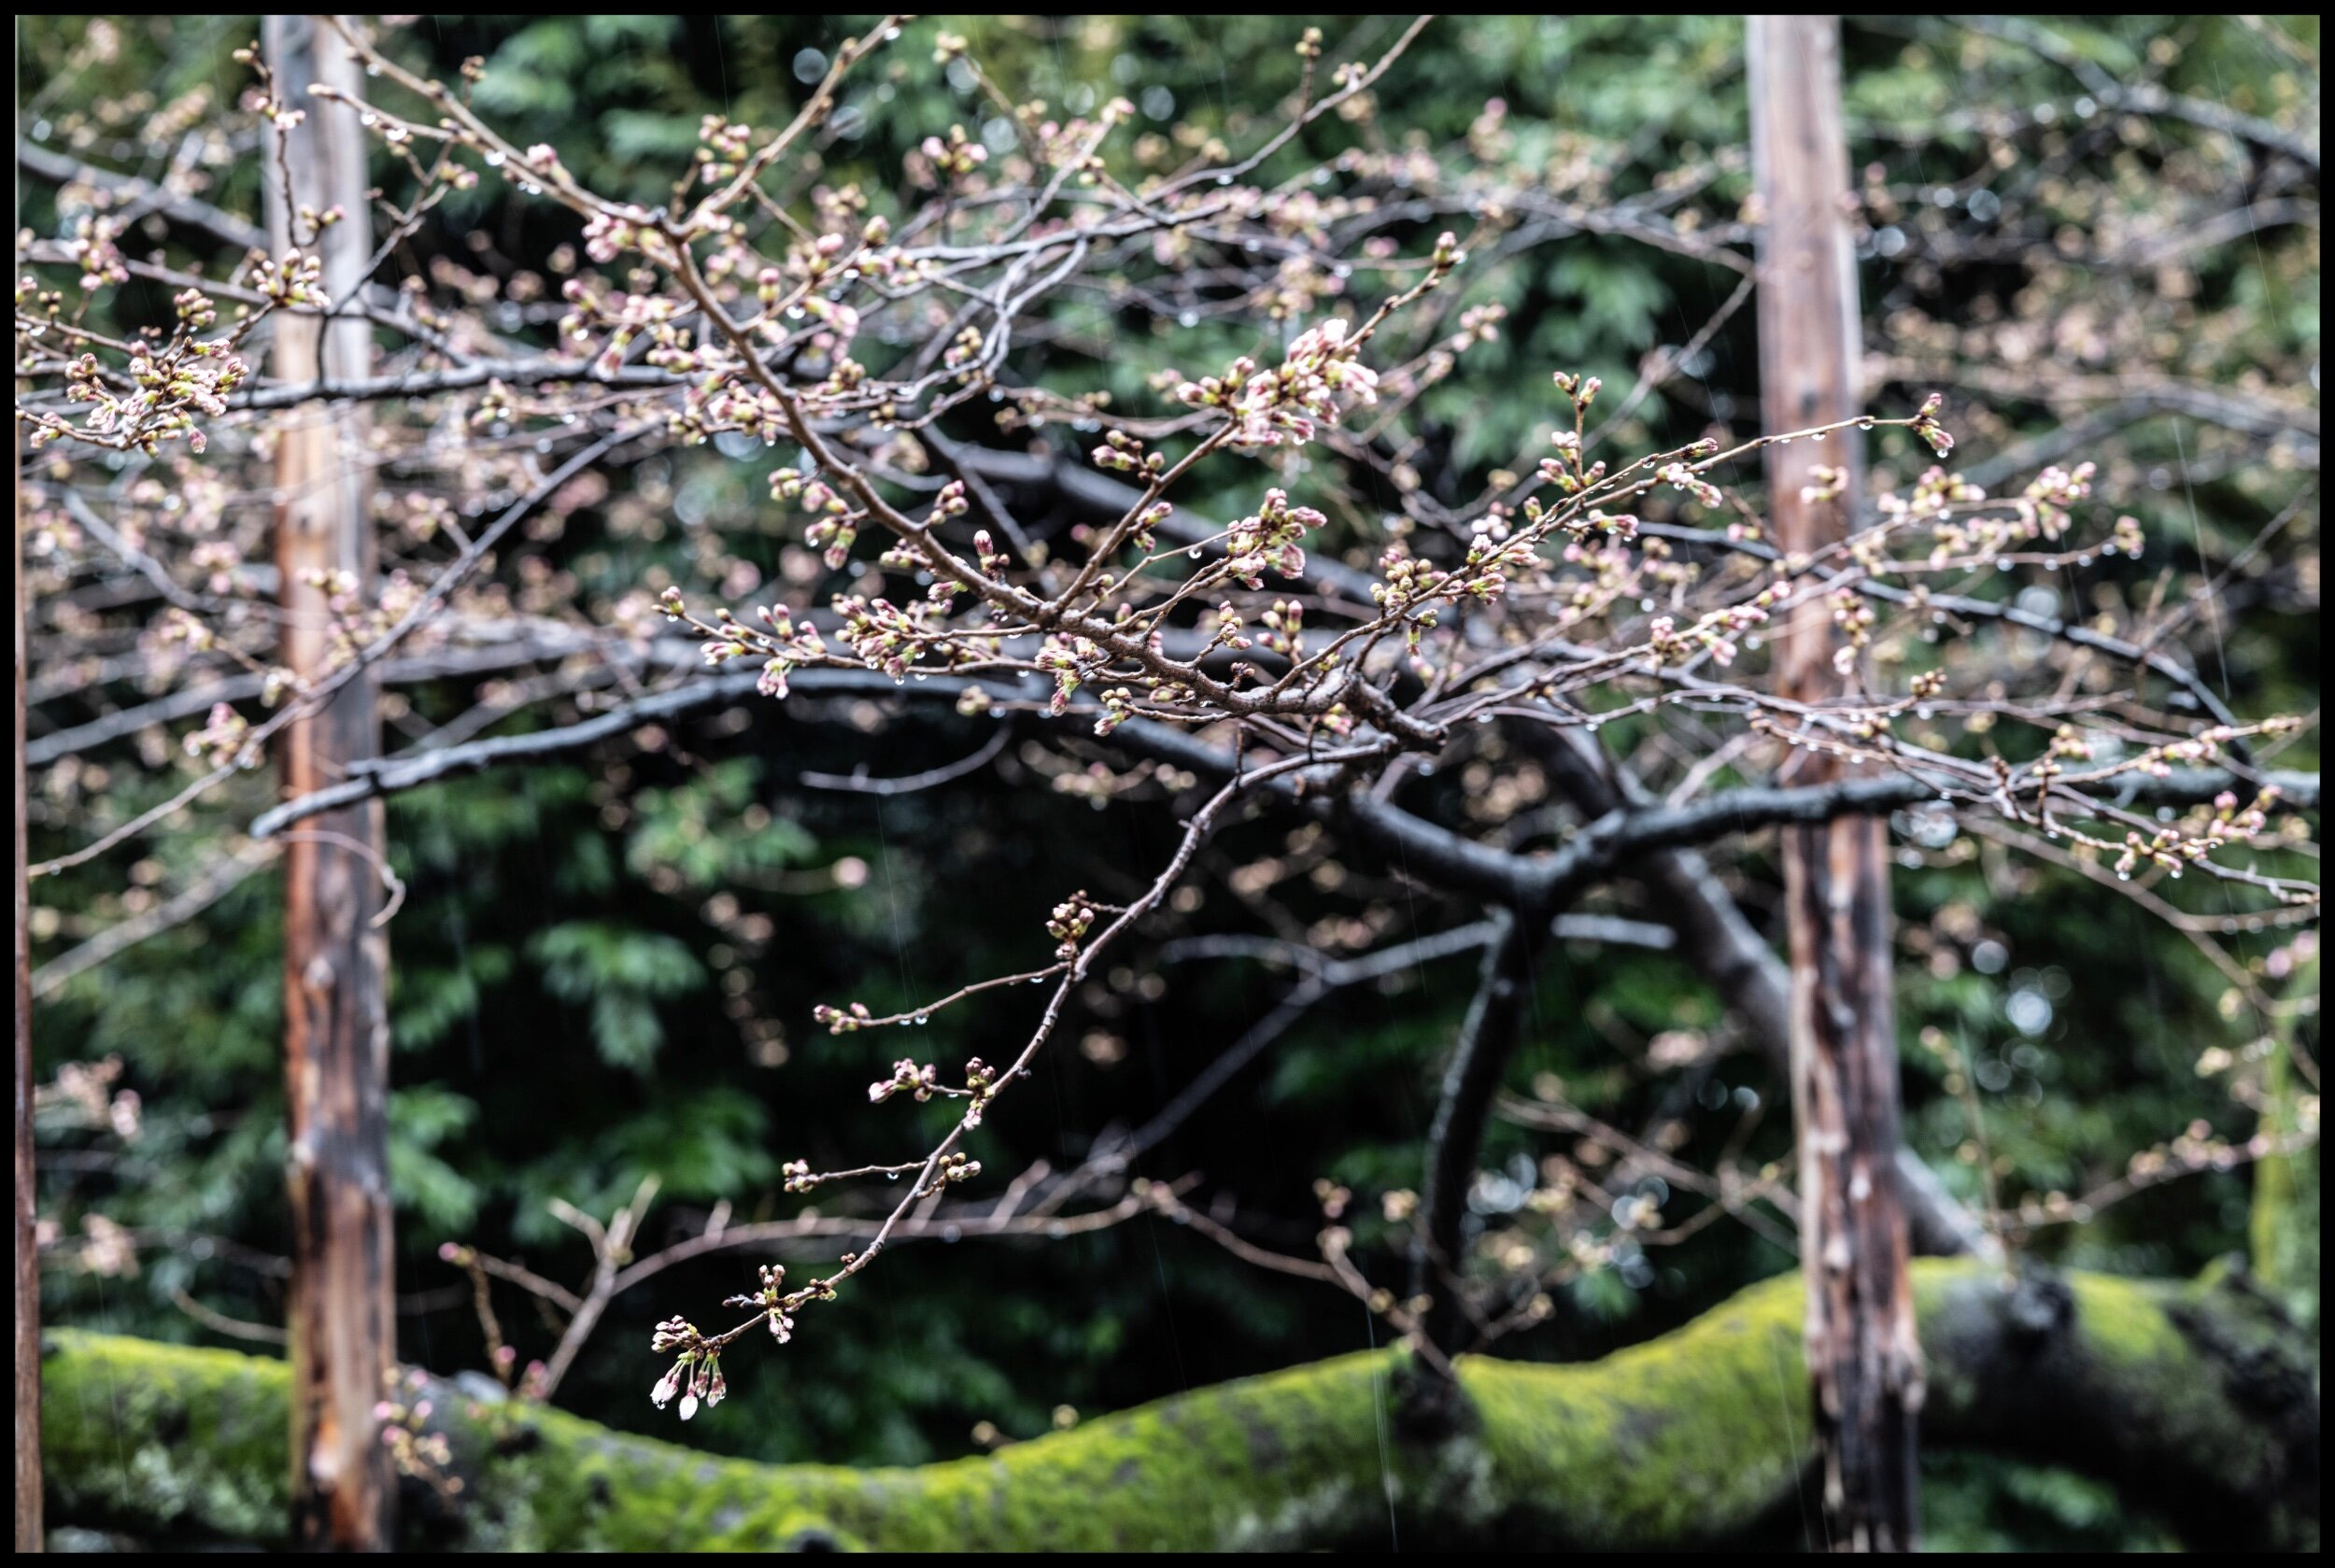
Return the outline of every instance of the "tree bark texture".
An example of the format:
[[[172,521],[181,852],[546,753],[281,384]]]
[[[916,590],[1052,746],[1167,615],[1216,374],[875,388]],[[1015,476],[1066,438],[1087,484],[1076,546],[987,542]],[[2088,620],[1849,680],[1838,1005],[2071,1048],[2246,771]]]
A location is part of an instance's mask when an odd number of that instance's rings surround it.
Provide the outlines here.
[[[308,1547],[382,1549],[389,1541],[396,1489],[373,1414],[394,1360],[391,1213],[387,1167],[386,936],[375,928],[382,808],[375,802],[319,816],[288,841],[285,859],[285,991],[291,1277],[288,1324],[292,1350],[293,1541]],[[368,511],[363,422],[358,410],[314,403],[289,412],[278,428],[276,550],[284,618],[280,661],[304,684],[327,678],[353,643],[333,597],[372,594],[376,568]],[[281,101],[307,117],[290,132],[269,132],[268,149],[284,160],[266,178],[270,243],[279,260],[296,248],[321,252],[324,290],[335,305],[359,296],[370,248],[363,134],[349,105],[310,96],[317,83],[357,92],[361,70],[337,34],[316,17],[266,17],[262,42]],[[368,675],[345,685],[321,712],[285,729],[279,759],[284,792],[294,797],[344,781],[349,762],[378,752],[375,685]],[[273,318],[272,372],[288,382],[361,376],[370,366],[371,332],[361,318],[284,312]],[[318,233],[316,217],[337,205],[342,216]]]
[[[1836,1549],[1911,1550],[1917,1514],[1916,1416],[1924,1395],[1920,1352],[1907,1277],[1908,1236],[1899,1188],[1900,1120],[1885,824],[1874,817],[1782,828],[1791,970],[1790,1072],[1797,1138],[1803,1267],[1807,1285],[1806,1358],[1816,1394],[1828,1544]],[[1748,44],[1756,190],[1762,208],[1757,304],[1764,426],[1773,434],[1853,417],[1862,411],[1858,372],[1858,298],[1847,205],[1850,194],[1840,99],[1839,19],[1829,16],[1752,17]],[[1775,544],[1788,555],[1812,553],[1847,537],[1861,475],[1861,449],[1853,429],[1767,449]],[[1778,685],[1786,700],[1821,707],[1852,685],[1834,666],[1829,603],[1815,597],[1791,611],[1776,651]],[[1788,782],[1813,785],[1841,776],[1843,760],[1809,748]],[[1818,485],[1818,466],[1847,469],[1846,483]],[[1810,486],[1839,492],[1828,499],[1805,494]]]
[[[15,1547],[19,1552],[41,1550],[43,1490],[40,1438],[39,1299],[33,1109],[26,760],[24,537],[23,446],[21,431],[15,445],[17,524],[13,600],[15,735],[13,841],[16,990],[14,1061],[15,1093],[14,1150],[15,1194],[15,1387],[14,1391]]]

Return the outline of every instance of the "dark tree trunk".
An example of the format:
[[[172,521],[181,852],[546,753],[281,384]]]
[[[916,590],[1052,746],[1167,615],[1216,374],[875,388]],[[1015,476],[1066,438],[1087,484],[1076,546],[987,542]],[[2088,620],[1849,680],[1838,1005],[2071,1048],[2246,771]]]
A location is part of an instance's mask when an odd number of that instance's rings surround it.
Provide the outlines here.
[[[41,1550],[43,1486],[40,1442],[40,1389],[35,1174],[32,1113],[33,1095],[27,826],[25,686],[26,649],[23,531],[22,445],[21,433],[15,444],[17,533],[14,582],[15,724],[13,869],[14,873],[16,994],[15,1030],[15,1394],[14,1425],[16,1505],[14,1541],[18,1552]]]
[[[388,1547],[395,1487],[373,1414],[394,1360],[390,1206],[386,1160],[387,1042],[385,998],[386,937],[372,926],[379,903],[380,808],[377,802],[319,816],[286,839],[285,983],[291,1278],[290,1307],[293,1539],[304,1546],[365,1551]],[[332,604],[331,576],[345,572],[366,597],[375,586],[361,417],[314,403],[288,413],[278,426],[276,557],[285,617],[281,661],[305,684],[325,679],[349,650],[349,637]],[[340,36],[318,18],[267,17],[264,52],[282,101],[308,117],[280,139],[291,190],[274,167],[267,174],[270,243],[279,258],[296,247],[322,252],[324,290],[336,307],[361,292],[370,247],[364,147],[354,109],[309,94],[318,82],[357,92],[362,78]],[[321,713],[286,728],[279,760],[285,792],[295,797],[344,780],[350,761],[376,754],[375,682],[362,676],[342,687]],[[289,383],[367,374],[371,332],[360,318],[276,317],[272,371]],[[344,216],[316,235],[300,209],[322,213],[337,205]]]
[[[1494,1098],[1516,1044],[1522,1015],[1530,1004],[1532,956],[1529,927],[1508,910],[1493,911],[1499,935],[1486,947],[1479,986],[1448,1064],[1427,1141],[1423,1201],[1424,1226],[1412,1260],[1411,1294],[1434,1302],[1426,1325],[1430,1339],[1447,1355],[1458,1353],[1472,1337],[1464,1301],[1465,1205]]]
[[[1807,1362],[1816,1395],[1829,1543],[1836,1549],[1911,1550],[1917,1519],[1915,1414],[1922,1396],[1922,1368],[1907,1273],[1908,1234],[1898,1189],[1899,1092],[1891,998],[1890,925],[1884,824],[1865,816],[1783,829],[1792,990],[1790,1064],[1797,1137]],[[1860,413],[1857,288],[1846,203],[1850,195],[1841,109],[1837,17],[1752,17],[1748,34],[1753,156],[1762,224],[1758,296],[1763,424],[1771,434],[1851,417]],[[1776,544],[1786,553],[1811,552],[1847,537],[1861,474],[1861,450],[1853,430],[1767,450]],[[1842,694],[1827,606],[1819,597],[1793,610],[1776,652],[1782,697],[1818,705]],[[1811,748],[1798,753],[1792,784],[1816,784],[1840,775],[1846,763]],[[1836,499],[1802,498],[1821,464],[1848,469]]]

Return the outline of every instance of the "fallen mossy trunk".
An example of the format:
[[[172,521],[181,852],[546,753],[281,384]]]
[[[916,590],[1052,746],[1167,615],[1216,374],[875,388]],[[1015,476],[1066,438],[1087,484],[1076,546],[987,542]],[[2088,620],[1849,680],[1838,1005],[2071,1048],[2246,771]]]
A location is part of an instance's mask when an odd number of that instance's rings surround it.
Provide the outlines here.
[[[1736,1538],[1790,1504],[1804,1470],[1810,1428],[1800,1347],[1801,1289],[1795,1276],[1751,1287],[1673,1334],[1587,1364],[1540,1365],[1466,1357],[1459,1367],[1472,1407],[1462,1430],[1435,1437],[1405,1429],[1400,1385],[1410,1370],[1395,1353],[1356,1354],[1192,1392],[981,1457],[892,1471],[752,1464],[614,1432],[553,1409],[477,1403],[433,1379],[429,1428],[446,1434],[452,1456],[441,1473],[408,1479],[410,1530],[464,1548],[1230,1548],[1384,1544],[1391,1523],[1406,1547],[1462,1543],[1649,1548]],[[1916,1265],[1917,1294],[1931,1377],[1923,1441],[2023,1453],[2102,1476],[2201,1546],[2316,1547],[2319,1400],[2311,1344],[2241,1280],[2162,1284],[2094,1275],[2032,1278],[2011,1289],[1978,1264],[1942,1261]],[[60,1330],[44,1363],[44,1426],[53,1519],[164,1538],[211,1536],[276,1543],[287,1520],[284,1363],[243,1355]]]

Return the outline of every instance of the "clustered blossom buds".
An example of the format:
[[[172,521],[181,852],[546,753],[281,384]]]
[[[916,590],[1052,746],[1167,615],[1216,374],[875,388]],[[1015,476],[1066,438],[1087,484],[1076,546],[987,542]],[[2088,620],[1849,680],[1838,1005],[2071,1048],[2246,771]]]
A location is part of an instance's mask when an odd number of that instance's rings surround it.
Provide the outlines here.
[[[1098,650],[1086,639],[1060,632],[1050,634],[1033,660],[1040,670],[1053,673],[1055,679],[1055,688],[1050,702],[1050,713],[1055,717],[1067,713],[1071,699],[1083,683],[1085,671],[1102,661]]]
[[[84,353],[65,364],[65,402],[94,404],[81,428],[88,437],[114,437],[108,444],[157,457],[162,442],[185,440],[197,455],[205,450],[208,440],[192,415],[220,416],[228,412],[228,398],[248,375],[248,366],[223,343],[196,340],[184,331],[158,350],[143,343],[131,349],[126,377],[134,389],[124,397],[116,391],[120,378],[108,376],[93,354]],[[71,427],[49,417],[34,431],[33,444],[37,448],[67,433]]]
[[[993,537],[986,529],[977,530],[973,536],[977,563],[984,573],[993,577],[1001,576],[1012,565],[1011,558],[997,550]]]
[[[1980,503],[1986,500],[1985,489],[1935,465],[1923,471],[1907,496],[1887,491],[1873,498],[1875,508],[1889,522],[1897,523],[1944,517],[1957,506]]]
[[[1592,375],[1584,378],[1574,373],[1560,370],[1552,373],[1552,385],[1572,402],[1577,411],[1586,411],[1602,388],[1602,377]]]
[[[68,1111],[75,1122],[82,1126],[108,1128],[124,1142],[135,1140],[141,1129],[142,1099],[135,1090],[112,1088],[124,1070],[121,1057],[110,1054],[96,1063],[67,1062],[60,1066],[53,1083],[38,1085],[35,1091],[35,1107],[43,1116],[60,1109]]]
[[[861,664],[900,682],[922,654],[933,629],[932,619],[940,605],[930,599],[903,610],[883,598],[868,600],[854,595],[836,598],[833,610],[842,619],[840,634]]]
[[[1710,613],[1688,633],[1710,655],[1716,663],[1723,667],[1731,665],[1737,652],[1736,637],[1769,620],[1769,609],[1777,600],[1777,591],[1771,586],[1746,602]]]
[[[2221,745],[2233,738],[2233,731],[2227,727],[2216,725],[2189,739],[2149,748],[2135,758],[2132,766],[2149,776],[2161,779],[2169,777],[2174,764],[2196,765],[2210,761],[2218,756]],[[2266,733],[2277,733],[2272,727],[2278,721],[2274,720],[2259,727]]]
[[[969,138],[962,126],[952,124],[946,142],[938,136],[926,136],[919,149],[931,167],[941,175],[955,178],[962,178],[970,175],[988,160],[988,149],[979,142]]]
[[[1659,1224],[1661,1220],[1661,1207],[1650,1194],[1639,1194],[1619,1201],[1611,1210],[1611,1217],[1623,1231],[1649,1229]]]
[[[67,247],[68,253],[82,269],[79,284],[84,290],[92,290],[106,285],[127,283],[129,276],[126,259],[115,244],[118,229],[113,221],[100,215],[88,215],[78,219],[73,238]]]
[[[1166,469],[1166,457],[1156,452],[1146,454],[1143,442],[1114,429],[1106,432],[1104,444],[1094,448],[1090,459],[1097,468],[1132,474],[1139,473],[1148,478],[1157,478]]]
[[[1286,492],[1277,487],[1268,489],[1259,513],[1234,522],[1228,530],[1226,548],[1230,574],[1252,589],[1261,588],[1264,572],[1268,569],[1287,578],[1303,575],[1307,559],[1301,544],[1309,530],[1323,527],[1327,519],[1322,512],[1308,506],[1291,506]]]
[[[1305,444],[1314,439],[1322,424],[1337,425],[1348,406],[1377,403],[1379,374],[1359,360],[1361,339],[1348,339],[1349,324],[1343,318],[1333,318],[1293,340],[1279,369],[1261,370],[1246,356],[1235,360],[1223,376],[1180,385],[1174,395],[1189,407],[1225,409],[1234,418],[1230,439],[1236,446],[1261,447]]]
[[[1685,462],[1674,461],[1662,466],[1657,476],[1664,483],[1689,495],[1706,507],[1717,507],[1723,503],[1723,495],[1717,486],[1705,479]]]
[[[2065,532],[2071,522],[2069,508],[2091,494],[2091,481],[2097,466],[2088,461],[2078,464],[2073,472],[2054,466],[2045,468],[2029,485],[2016,503],[2024,534],[2031,539],[2038,535],[2056,542]]]
[[[702,117],[699,134],[700,144],[694,155],[700,168],[701,183],[711,186],[719,184],[734,177],[748,154],[751,126],[729,121],[723,115],[708,114]]]
[[[654,232],[655,215],[639,207],[616,207],[598,210],[587,221],[584,233],[586,254],[596,262],[607,264],[627,251],[648,251],[654,245],[662,249],[661,237]],[[501,162],[490,154],[489,162]]]
[[[1128,687],[1115,686],[1103,691],[1100,699],[1103,711],[1094,727],[1094,732],[1097,737],[1108,738],[1136,713],[1134,694]]]
[[[652,1389],[651,1402],[659,1411],[680,1394],[680,1417],[685,1421],[693,1418],[701,1405],[708,1407],[720,1403],[728,1393],[717,1352],[708,1346],[694,1325],[677,1316],[658,1323],[652,1335],[652,1350],[659,1352],[679,1349],[681,1352],[672,1365]]]
[[[1423,675],[1425,666],[1420,656],[1422,633],[1437,626],[1437,612],[1428,601],[1443,594],[1452,576],[1414,557],[1400,543],[1389,545],[1379,561],[1380,579],[1370,586],[1374,602],[1400,617],[1406,639],[1406,647]]]
[[[217,318],[216,304],[197,289],[189,287],[173,297],[173,307],[177,319],[188,328],[200,329],[213,325]]]
[[[1878,620],[1873,607],[1852,587],[1845,586],[1835,590],[1832,596],[1833,623],[1847,640],[1833,655],[1833,669],[1845,675],[1854,669],[1862,650],[1870,644],[1872,629]]]
[[[1046,925],[1047,933],[1057,941],[1056,956],[1060,961],[1068,962],[1076,958],[1079,945],[1091,927],[1097,913],[1086,902],[1084,894],[1081,892],[1054,907]]]
[[[1954,438],[1938,421],[1936,417],[1943,406],[1943,394],[1934,392],[1927,397],[1915,417],[1913,428],[1917,435],[1923,439],[1941,459],[1950,455],[1954,446]]]
[[[256,767],[257,757],[240,757],[250,729],[250,725],[227,703],[215,703],[204,727],[187,736],[183,748],[188,756],[205,757],[215,767],[223,767],[239,760]]]
[[[2200,830],[2185,830],[2179,826],[2162,827],[2145,839],[2136,830],[2126,833],[2123,851],[2114,869],[2120,880],[2129,879],[2144,858],[2177,880],[2185,864],[2199,862],[2234,840],[2243,840],[2266,830],[2269,812],[2282,793],[2277,785],[2264,786],[2252,804],[2241,811],[2234,792],[2224,791],[2214,800],[2214,817]]]
[[[332,309],[332,302],[321,288],[322,265],[320,255],[315,251],[289,251],[280,261],[262,257],[255,265],[251,287],[276,304],[287,306],[305,306],[320,312]]]
[[[2258,1137],[2244,1145],[2234,1145],[2215,1134],[2208,1123],[2197,1119],[2172,1139],[2136,1152],[2128,1159],[2128,1175],[2140,1180],[2158,1179],[2175,1170],[2232,1169],[2243,1157],[2257,1157],[2268,1151],[2269,1139]],[[2067,1218],[2080,1207],[2064,1194],[2052,1193],[2022,1202],[2020,1219],[2031,1223]]]
[[[814,1008],[814,1021],[827,1026],[830,1035],[842,1035],[855,1032],[873,1019],[864,1003],[852,1002],[845,1010],[823,1004]]]
[[[1277,600],[1260,617],[1264,630],[1256,641],[1268,650],[1295,660],[1302,657],[1304,607],[1299,601]]]
[[[899,1093],[909,1092],[919,1102],[929,1101],[938,1086],[936,1067],[929,1064],[920,1065],[912,1059],[903,1058],[895,1063],[892,1077],[870,1084],[868,1092],[870,1103],[881,1104]]]
[[[937,495],[927,520],[927,526],[937,526],[944,519],[963,516],[970,509],[964,482],[953,479],[944,484]]]
[[[1488,604],[1506,590],[1509,572],[1526,570],[1542,564],[1527,541],[1503,541],[1505,528],[1497,518],[1485,518],[1479,523],[1479,530],[1471,540],[1463,571],[1453,575],[1463,595]]]
[[[782,1345],[790,1342],[794,1322],[791,1308],[798,1301],[821,1294],[814,1280],[814,1288],[791,1297],[784,1293],[785,1266],[771,1263],[758,1267],[758,1287],[756,1293],[726,1298],[725,1306],[760,1308],[773,1340]],[[824,1293],[823,1299],[832,1299],[830,1291]]]
[[[967,1129],[976,1128],[981,1124],[984,1111],[1002,1085],[996,1069],[978,1057],[969,1059],[966,1068],[966,1081],[970,1098],[962,1123]],[[968,1167],[962,1167],[962,1175],[948,1180],[961,1180],[979,1173],[980,1165],[975,1162]]]
[[[1818,465],[1810,471],[1812,483],[1802,487],[1799,497],[1804,504],[1836,500],[1845,492],[1849,475],[1847,468]]]
[[[517,417],[516,405],[509,388],[499,379],[490,379],[488,387],[469,417],[468,422],[473,428],[490,429],[505,424]]]
[[[434,1409],[434,1402],[427,1396],[426,1382],[419,1372],[390,1370],[383,1375],[385,1397],[375,1404],[372,1413],[383,1445],[389,1449],[391,1464],[399,1475],[424,1480],[446,1495],[458,1493],[465,1487],[461,1477],[445,1474],[452,1460],[451,1443],[444,1432],[430,1433],[425,1425]]]
[[[857,539],[857,523],[839,496],[822,483],[814,480],[805,487],[801,499],[805,511],[824,510],[828,514],[805,530],[805,543],[819,553],[824,563],[831,570],[842,570]]]

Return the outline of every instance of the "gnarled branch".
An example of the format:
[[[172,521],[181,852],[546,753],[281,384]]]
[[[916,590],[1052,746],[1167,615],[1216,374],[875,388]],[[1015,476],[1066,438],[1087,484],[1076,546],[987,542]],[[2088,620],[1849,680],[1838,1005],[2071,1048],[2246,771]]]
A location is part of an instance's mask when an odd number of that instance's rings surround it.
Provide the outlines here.
[[[1468,1419],[1451,1435],[1432,1436],[1391,1420],[1409,1366],[1397,1352],[1360,1353],[1198,1391],[982,1456],[908,1470],[759,1465],[618,1434],[556,1410],[498,1403],[431,1378],[405,1404],[428,1397],[464,1487],[449,1495],[415,1480],[436,1517],[414,1527],[447,1546],[478,1549],[1184,1549],[1385,1546],[1392,1526],[1403,1544],[1663,1548],[1751,1539],[1799,1545],[1795,1494],[1811,1455],[1796,1277],[1755,1285],[1664,1337],[1579,1365],[1536,1365],[1463,1356],[1457,1365]],[[1914,1269],[1922,1337],[1932,1361],[1925,1442],[2025,1455],[2100,1476],[2201,1546],[2313,1548],[2318,1538],[2318,1403],[2308,1340],[2241,1282],[2159,1283],[2082,1273],[2005,1286],[1999,1272],[1967,1262],[1924,1262]],[[50,1479],[57,1518],[184,1541],[197,1535],[275,1543],[285,1527],[282,1362],[61,1330],[45,1364]],[[733,1398],[775,1398],[747,1384]]]

